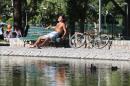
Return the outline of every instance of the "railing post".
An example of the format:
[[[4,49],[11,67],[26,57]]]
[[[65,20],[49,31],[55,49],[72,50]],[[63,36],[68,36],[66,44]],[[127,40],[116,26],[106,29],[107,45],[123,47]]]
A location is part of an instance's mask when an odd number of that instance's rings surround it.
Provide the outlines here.
[[[99,0],[99,32],[101,32],[101,0]]]

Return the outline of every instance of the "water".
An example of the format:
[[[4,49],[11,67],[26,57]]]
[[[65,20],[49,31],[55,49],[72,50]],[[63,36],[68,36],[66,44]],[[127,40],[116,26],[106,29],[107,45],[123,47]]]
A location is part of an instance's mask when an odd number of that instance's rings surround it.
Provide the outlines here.
[[[19,57],[6,57],[0,56],[0,86],[130,86],[130,62],[118,61],[102,61],[88,60],[84,60],[60,59],[54,58],[56,59],[49,58],[47,59],[41,58],[27,57],[29,58]]]

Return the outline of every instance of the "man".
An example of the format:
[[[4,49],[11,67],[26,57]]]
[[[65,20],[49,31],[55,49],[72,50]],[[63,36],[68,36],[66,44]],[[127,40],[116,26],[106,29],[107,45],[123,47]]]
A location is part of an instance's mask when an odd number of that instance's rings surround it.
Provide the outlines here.
[[[65,17],[63,16],[59,16],[57,25],[54,27],[54,31],[46,35],[42,36],[40,36],[34,44],[30,46],[30,48],[37,47],[39,48],[41,45],[45,45],[47,43],[51,40],[53,41],[54,39],[54,42],[56,38],[60,37],[61,34],[61,39],[65,39],[64,38],[67,32],[66,27],[65,21]]]

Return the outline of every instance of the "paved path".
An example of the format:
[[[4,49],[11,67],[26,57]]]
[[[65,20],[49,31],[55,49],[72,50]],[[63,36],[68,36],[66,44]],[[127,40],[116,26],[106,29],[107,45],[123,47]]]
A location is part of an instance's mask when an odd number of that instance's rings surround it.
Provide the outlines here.
[[[0,55],[3,56],[20,56],[29,57],[27,56],[32,57],[41,57],[46,58],[44,57],[57,58],[64,58],[71,59],[69,58],[78,59],[93,59],[108,60],[126,60],[130,61],[130,50],[128,49],[109,49],[111,50],[105,49],[93,49],[81,48],[77,49],[71,48],[56,48],[52,47],[40,49],[32,48],[16,47],[0,46]]]

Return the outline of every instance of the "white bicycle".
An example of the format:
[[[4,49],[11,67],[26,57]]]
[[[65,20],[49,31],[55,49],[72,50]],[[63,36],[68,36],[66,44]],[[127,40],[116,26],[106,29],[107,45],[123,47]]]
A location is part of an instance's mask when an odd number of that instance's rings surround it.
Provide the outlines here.
[[[75,48],[79,48],[83,46],[86,48],[86,47],[91,48],[95,47],[96,48],[100,49],[105,47],[109,42],[109,36],[106,34],[101,33],[89,32],[81,33],[77,32],[73,35],[72,35],[69,41],[69,43],[70,47]]]

